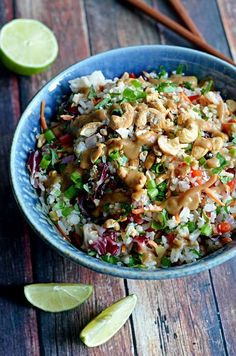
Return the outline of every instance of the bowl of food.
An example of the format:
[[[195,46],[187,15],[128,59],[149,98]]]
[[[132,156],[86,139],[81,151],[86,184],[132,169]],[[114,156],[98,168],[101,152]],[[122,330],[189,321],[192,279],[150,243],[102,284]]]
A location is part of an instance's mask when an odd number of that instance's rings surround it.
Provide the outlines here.
[[[118,49],[99,54],[77,63],[63,71],[42,88],[31,101],[20,119],[12,144],[10,166],[12,187],[17,201],[26,219],[40,237],[64,256],[92,270],[124,278],[145,279],[176,278],[206,270],[236,256],[236,245],[233,239],[236,222],[235,166],[236,162],[236,136],[235,67],[207,54],[184,48],[169,46],[138,46]]]

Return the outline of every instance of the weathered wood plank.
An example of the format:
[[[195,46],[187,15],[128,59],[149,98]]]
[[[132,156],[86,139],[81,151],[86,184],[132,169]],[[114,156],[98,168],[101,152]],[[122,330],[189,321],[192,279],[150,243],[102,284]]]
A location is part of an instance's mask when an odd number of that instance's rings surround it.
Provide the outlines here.
[[[0,110],[1,114],[0,135],[0,170],[1,174],[0,185],[0,200],[2,204],[0,219],[0,262],[1,266],[0,275],[0,316],[1,322],[0,353],[3,355],[30,355],[34,356],[38,355],[39,349],[37,330],[37,324],[35,311],[22,304],[23,296],[23,290],[20,285],[32,282],[31,248],[28,235],[27,230],[10,189],[9,178],[9,154],[13,131],[15,127],[20,114],[19,91],[17,77],[0,66]],[[12,1],[4,1],[0,2],[0,24],[2,25],[13,18],[13,6]]]
[[[236,2],[233,0],[217,0],[220,11],[221,16],[224,28],[229,44],[232,56],[235,61],[236,59],[236,35],[235,37],[236,31],[236,25],[235,21],[236,15]]]
[[[33,249],[34,263],[33,263],[35,282],[50,282],[54,281],[63,282],[77,282],[91,283],[96,288],[91,299],[77,310],[54,315],[38,311],[40,341],[41,353],[45,355],[107,355],[111,354],[112,350],[119,350],[124,354],[133,355],[132,346],[132,340],[129,322],[110,342],[102,346],[92,350],[85,348],[79,340],[79,333],[83,326],[94,316],[107,306],[125,295],[125,289],[123,280],[100,275],[64,259],[51,250],[32,233],[33,241]],[[21,103],[24,108],[29,99],[42,85],[46,81],[63,68],[90,54],[85,14],[83,1],[78,2],[73,0],[65,2],[61,0],[50,2],[38,0],[33,2],[29,1],[17,1],[16,11],[18,17],[29,17],[36,18],[45,23],[53,30],[58,40],[60,49],[60,54],[56,62],[49,71],[40,75],[30,78],[21,78]]]

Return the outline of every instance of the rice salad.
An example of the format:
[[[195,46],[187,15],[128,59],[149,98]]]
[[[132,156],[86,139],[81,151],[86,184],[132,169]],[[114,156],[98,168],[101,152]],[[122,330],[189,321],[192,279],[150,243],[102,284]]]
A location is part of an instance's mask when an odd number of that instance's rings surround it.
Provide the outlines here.
[[[230,99],[225,101],[210,78],[200,81],[194,76],[186,76],[182,65],[170,74],[162,67],[158,71],[144,72],[139,77],[132,73],[124,73],[120,78],[106,79],[101,71],[96,71],[89,75],[69,81],[71,94],[63,98],[57,114],[48,126],[44,116],[44,102],[42,103],[40,120],[41,132],[37,137],[37,147],[30,153],[27,164],[32,185],[37,189],[43,208],[62,235],[78,248],[95,257],[110,263],[131,267],[148,268],[169,267],[193,262],[231,242],[236,225],[236,203],[235,180],[236,152],[236,102]]]

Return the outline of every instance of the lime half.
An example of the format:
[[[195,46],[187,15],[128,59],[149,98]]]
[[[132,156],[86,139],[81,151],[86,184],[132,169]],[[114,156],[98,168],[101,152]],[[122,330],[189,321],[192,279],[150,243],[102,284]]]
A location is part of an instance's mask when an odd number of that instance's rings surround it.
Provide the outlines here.
[[[87,299],[89,298],[92,293],[93,289],[92,285],[88,285],[76,283],[50,283],[46,284],[34,284],[28,285],[24,287],[24,293],[27,300],[33,305],[45,311],[52,312],[59,312],[64,311],[75,308],[81,304]]]
[[[51,30],[39,21],[31,19],[15,19],[3,26],[0,33],[0,56],[2,61],[7,68],[19,74],[26,75],[32,75],[43,71],[49,67],[57,57],[58,51],[58,46],[56,38]]]
[[[110,339],[125,323],[131,314],[136,305],[137,299],[136,295],[130,295],[118,301],[107,308],[103,311],[96,317],[81,331],[80,336],[82,342],[89,347],[93,347],[98,346],[104,343]]]

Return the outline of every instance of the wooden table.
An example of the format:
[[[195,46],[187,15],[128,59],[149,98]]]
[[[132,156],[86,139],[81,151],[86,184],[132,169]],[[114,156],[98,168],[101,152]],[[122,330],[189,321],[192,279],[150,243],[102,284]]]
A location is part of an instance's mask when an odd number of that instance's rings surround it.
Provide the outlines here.
[[[39,19],[53,29],[59,42],[60,54],[55,64],[45,73],[30,78],[17,76],[0,67],[0,173],[0,198],[1,204],[0,227],[0,254],[1,264],[0,313],[1,319],[0,356],[71,355],[138,356],[179,356],[236,355],[235,331],[236,327],[236,276],[235,259],[209,271],[182,279],[162,281],[142,281],[124,280],[99,274],[79,266],[61,257],[41,241],[32,231],[22,217],[12,196],[8,175],[9,151],[14,130],[21,113],[31,98],[42,85],[65,67],[92,54],[118,47],[139,44],[172,44],[190,47],[190,44],[178,36],[120,2],[115,0],[33,0],[1,0],[0,5],[0,25],[16,17]],[[227,55],[232,55],[236,61],[236,4],[235,0],[183,0],[184,4],[208,42]],[[75,282],[90,283],[94,285],[94,293],[92,298],[78,309],[68,312],[53,314],[41,312],[28,306],[24,300],[22,286],[27,283],[40,282],[66,282]],[[111,303],[130,293],[136,293],[139,300],[137,307],[130,320],[113,339],[101,347],[90,349],[83,346],[79,339],[79,331],[91,318]],[[147,1],[175,19],[176,17],[165,0]]]

